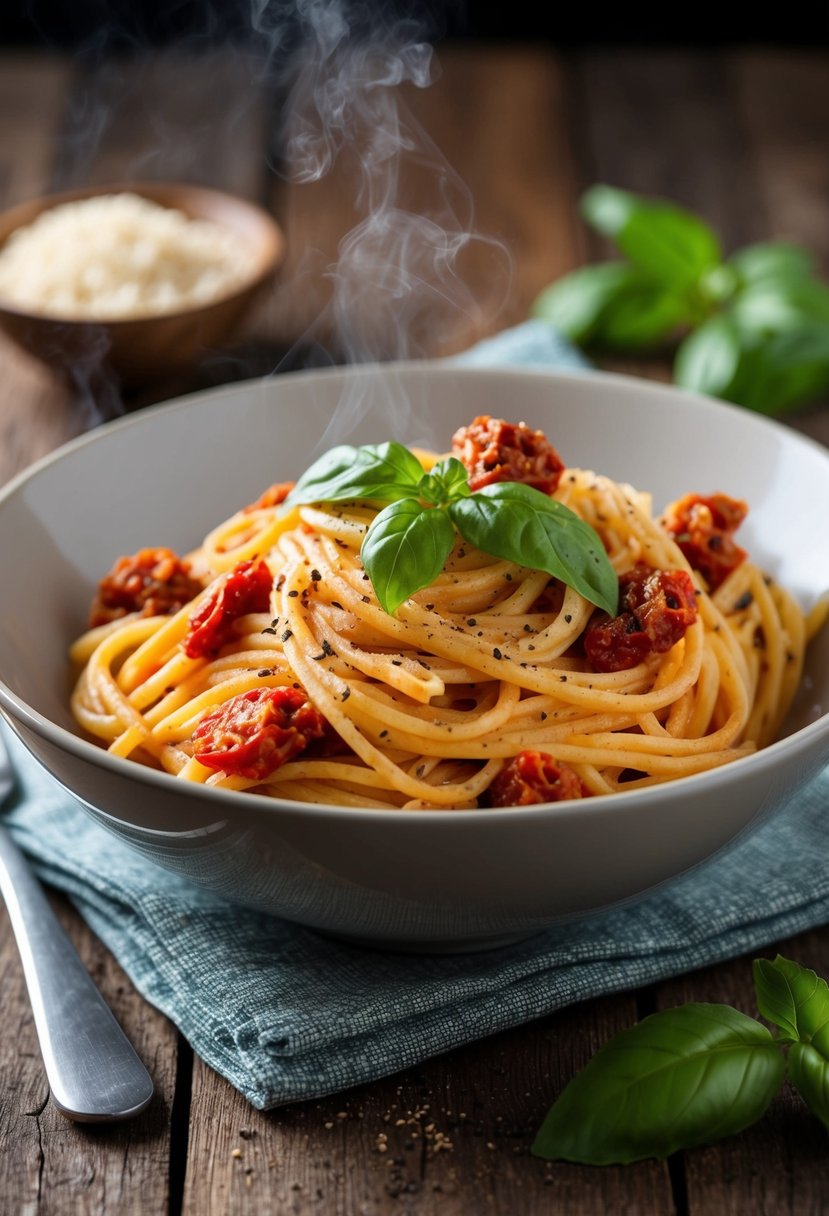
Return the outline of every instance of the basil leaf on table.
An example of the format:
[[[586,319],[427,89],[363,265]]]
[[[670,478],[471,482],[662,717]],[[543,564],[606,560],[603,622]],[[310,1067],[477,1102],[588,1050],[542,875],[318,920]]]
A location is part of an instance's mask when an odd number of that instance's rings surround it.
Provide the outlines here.
[[[813,971],[778,955],[773,961],[758,958],[753,964],[753,975],[758,1009],[762,1016],[782,1030],[784,1038],[792,1041],[803,1040],[812,1041],[816,1036],[829,1034],[829,985]]]
[[[814,280],[785,280],[767,281],[746,286],[734,299],[729,312],[741,329],[768,335],[785,330],[793,330],[812,323],[820,324],[829,331],[829,288]]]
[[[469,497],[456,500],[449,505],[450,518],[464,538],[483,552],[535,569],[542,570],[566,583],[591,602],[614,616],[618,600],[618,578],[595,531],[567,507],[530,486],[513,482],[501,482],[486,486]]]
[[[687,300],[662,284],[642,278],[637,283],[633,283],[615,300],[613,305],[600,320],[595,337],[597,343],[622,351],[651,347],[673,335],[677,329],[690,319],[691,309]]]
[[[781,1029],[783,1041],[791,1041],[788,1057],[788,1077],[812,1111],[829,1129],[829,985],[813,971],[779,955],[773,961],[758,959],[752,965],[758,1009],[765,1018]]]
[[[767,1029],[755,1020],[726,1005],[691,1003],[649,1016],[635,1026],[616,1035],[567,1086],[549,1112],[531,1148],[536,1156],[598,1165],[627,1163],[651,1157],[664,1158],[679,1150],[705,1144],[745,1129],[761,1117],[784,1080],[786,1064],[782,1051]]]
[[[829,1129],[829,1060],[811,1044],[799,1042],[792,1045],[789,1052],[789,1079],[806,1103],[812,1113]]]
[[[674,363],[674,381],[680,386],[772,415],[785,413],[829,394],[829,287],[818,278],[811,254],[793,242],[772,240],[748,245],[724,258],[718,237],[701,218],[679,206],[599,183],[582,196],[582,214],[595,230],[612,240],[625,260],[584,267],[560,278],[538,295],[530,311],[580,345],[608,351],[630,352],[680,338]]]
[[[392,441],[376,445],[353,446],[343,445],[332,448],[311,465],[301,476],[286,499],[287,504],[346,501],[352,499],[392,501],[407,495],[414,495],[423,476],[423,468],[416,456],[401,444]]]
[[[804,323],[800,328],[783,331],[769,336],[739,333],[741,349],[738,367],[729,391],[732,399],[758,412],[781,415],[829,391],[829,326]]]
[[[580,343],[591,343],[600,331],[603,318],[633,285],[642,281],[643,277],[640,271],[623,262],[611,262],[580,268],[562,277],[539,294],[532,305],[532,314],[554,326],[573,341]]]
[[[804,248],[788,242],[776,241],[758,243],[741,248],[729,257],[727,262],[736,272],[743,283],[754,284],[766,281],[797,280],[808,278],[814,271],[814,260]]]
[[[711,318],[683,340],[677,351],[674,363],[674,380],[680,387],[716,397],[726,397],[737,375],[741,357],[741,345],[739,332],[734,321],[727,316],[718,315]]]
[[[689,319],[691,310],[685,298],[632,266],[619,262],[614,262],[585,267],[566,276],[539,294],[532,307],[533,315],[553,325],[574,342],[630,350],[652,346],[664,340]]]
[[[432,583],[441,572],[455,541],[454,529],[445,510],[438,508],[423,508],[417,500],[406,497],[387,506],[373,520],[364,539],[361,551],[362,561],[380,603],[387,613],[392,614],[413,593]]]
[[[605,185],[597,185],[587,190],[582,200],[582,213],[595,229],[604,235],[610,237],[631,262],[657,280],[681,290],[693,287],[707,270],[721,261],[721,248],[717,236],[703,221],[690,212],[666,202],[644,199],[629,192]]]

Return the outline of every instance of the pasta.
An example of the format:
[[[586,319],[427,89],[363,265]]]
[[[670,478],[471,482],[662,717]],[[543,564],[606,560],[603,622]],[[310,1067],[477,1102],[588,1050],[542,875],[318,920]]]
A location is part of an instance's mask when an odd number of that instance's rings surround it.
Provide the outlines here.
[[[823,620],[822,608],[807,616],[787,591],[754,565],[733,540],[736,500],[691,496],[657,519],[647,494],[592,471],[559,466],[552,478],[553,498],[596,530],[623,592],[616,619],[550,573],[478,550],[458,536],[440,573],[390,613],[380,604],[361,558],[361,544],[379,508],[368,501],[292,503],[281,486],[217,526],[182,563],[166,550],[148,551],[117,584],[132,587],[124,602],[76,641],[70,654],[79,671],[71,703],[78,726],[115,754],[168,771],[182,780],[301,801],[373,808],[460,809],[616,793],[696,774],[749,754],[774,740],[800,681],[807,642]],[[705,551],[731,554],[717,572],[691,564],[702,527]],[[523,448],[537,465],[542,436],[519,425]],[[512,481],[522,474],[501,452],[486,467]],[[455,451],[463,458],[472,428],[455,436]],[[619,648],[642,642],[642,651],[620,661]],[[151,596],[129,600],[136,585],[153,588]],[[685,622],[664,638],[665,622]],[[425,470],[437,459],[421,453]]]

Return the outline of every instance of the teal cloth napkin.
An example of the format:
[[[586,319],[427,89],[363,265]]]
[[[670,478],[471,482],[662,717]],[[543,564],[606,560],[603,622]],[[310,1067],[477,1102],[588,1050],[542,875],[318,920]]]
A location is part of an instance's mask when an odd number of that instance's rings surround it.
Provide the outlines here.
[[[408,956],[341,945],[290,923],[233,905],[150,863],[95,823],[3,728],[19,780],[5,815],[11,830],[44,880],[67,892],[86,921],[128,973],[139,991],[178,1026],[197,1054],[261,1110],[324,1095],[385,1076],[457,1046],[601,994],[628,989],[763,947],[829,920],[829,769],[823,773],[783,811],[713,860],[635,904],[595,916],[576,925],[554,927],[518,945],[482,953],[447,956]],[[531,322],[489,340],[485,360],[587,369],[580,356],[539,323]],[[483,356],[478,347],[461,358],[472,363]]]

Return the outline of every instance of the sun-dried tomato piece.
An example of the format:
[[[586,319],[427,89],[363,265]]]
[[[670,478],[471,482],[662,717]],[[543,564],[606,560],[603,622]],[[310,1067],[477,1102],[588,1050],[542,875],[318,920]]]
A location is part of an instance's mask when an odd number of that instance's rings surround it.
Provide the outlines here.
[[[144,616],[173,614],[178,611],[201,591],[201,584],[191,576],[188,565],[167,547],[147,547],[132,555],[119,557],[109,572],[100,582],[90,610],[89,625],[93,627],[111,622],[133,612],[138,612]]]
[[[233,635],[233,623],[247,613],[268,612],[270,604],[270,596],[273,578],[265,561],[248,560],[240,563],[218,581],[212,592],[190,618],[184,645],[185,652],[189,658],[205,657],[218,651]]]
[[[629,669],[644,661],[652,652],[652,642],[633,614],[625,613],[614,618],[604,615],[588,628],[584,636],[584,649],[593,671],[605,673]]]
[[[732,571],[746,559],[748,553],[734,542],[733,535],[748,514],[747,502],[719,493],[708,496],[688,494],[667,506],[662,518],[663,525],[673,537],[691,566],[701,574],[710,590],[716,590]]]
[[[254,511],[279,505],[283,502],[295,485],[292,480],[271,484],[256,501],[243,508],[243,513],[250,513]]]
[[[564,763],[559,763],[548,753],[527,749],[519,753],[505,764],[489,787],[487,801],[490,806],[519,806],[575,799],[589,796],[589,791],[573,769]]]
[[[595,671],[606,672],[625,670],[637,665],[652,653],[663,653],[670,650],[697,618],[696,598],[691,577],[684,570],[655,570],[641,563],[619,578],[619,614],[613,618],[604,612],[595,613],[584,635],[584,647],[588,660]]]
[[[469,485],[473,492],[496,482],[511,481],[527,484],[546,494],[552,495],[556,489],[565,466],[557,451],[540,430],[533,431],[523,423],[513,424],[484,414],[475,418],[472,423],[456,431],[452,440],[452,454],[466,466],[469,476]]]
[[[192,735],[193,753],[204,766],[252,780],[262,780],[302,752],[312,741],[324,738],[328,723],[324,716],[309,703],[305,689],[290,687],[255,689],[239,695],[203,716]]]

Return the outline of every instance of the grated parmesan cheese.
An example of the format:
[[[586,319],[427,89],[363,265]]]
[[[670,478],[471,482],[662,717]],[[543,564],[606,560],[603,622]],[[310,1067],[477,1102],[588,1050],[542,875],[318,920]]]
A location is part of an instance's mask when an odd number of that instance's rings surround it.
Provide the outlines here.
[[[68,319],[127,319],[173,312],[209,303],[245,279],[251,259],[248,247],[238,234],[215,223],[187,217],[183,212],[162,206],[128,191],[61,204],[44,212],[29,225],[15,231],[0,250],[0,296],[9,306]]]

